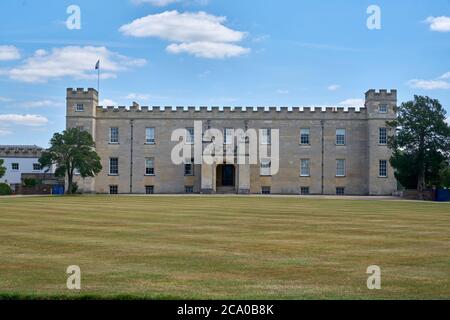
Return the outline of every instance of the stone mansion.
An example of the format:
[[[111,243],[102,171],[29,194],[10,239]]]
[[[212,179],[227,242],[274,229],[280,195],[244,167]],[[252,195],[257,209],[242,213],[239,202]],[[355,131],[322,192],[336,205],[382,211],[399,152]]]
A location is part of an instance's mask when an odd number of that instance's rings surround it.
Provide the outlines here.
[[[85,193],[126,194],[175,194],[192,193],[215,194],[225,193],[248,194],[336,195],[390,195],[397,190],[397,182],[389,162],[391,152],[387,145],[388,136],[392,134],[386,127],[386,121],[396,118],[397,90],[370,90],[365,94],[365,108],[264,107],[143,107],[134,102],[132,107],[98,107],[98,92],[94,89],[68,89],[67,91],[67,128],[77,128],[88,131],[94,138],[97,152],[101,158],[103,170],[96,178],[76,178],[79,188]],[[180,164],[174,164],[171,157],[174,147],[184,141],[173,141],[172,136],[174,131],[181,128],[188,132],[184,144],[194,144],[194,122],[202,122],[202,135],[211,127],[224,132],[225,140],[219,150],[236,152],[233,139],[226,141],[230,130],[240,129],[245,132],[251,127],[261,133],[262,138],[257,144],[271,145],[272,131],[278,131],[279,167],[275,175],[270,173],[271,160],[260,159],[255,164],[220,160],[210,163],[199,163],[190,159]],[[200,141],[204,148],[211,141],[201,136]]]

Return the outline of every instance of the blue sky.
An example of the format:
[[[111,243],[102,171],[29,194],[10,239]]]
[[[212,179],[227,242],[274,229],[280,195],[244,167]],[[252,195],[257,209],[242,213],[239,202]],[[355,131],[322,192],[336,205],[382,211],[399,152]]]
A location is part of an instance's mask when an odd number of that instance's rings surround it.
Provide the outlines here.
[[[398,0],[394,1],[334,0],[319,1],[231,0],[121,0],[115,1],[59,0],[1,0],[0,5],[0,144],[37,144],[45,147],[54,132],[65,130],[65,88],[70,87],[97,87],[94,65],[98,59],[102,59],[101,104],[131,105],[133,100],[145,105],[297,106],[306,105],[360,105],[365,91],[371,88],[398,88],[400,102],[411,99],[414,94],[428,95],[438,99],[450,111],[450,0]],[[381,29],[371,30],[367,29],[367,7],[377,5],[381,10]],[[81,29],[68,29],[66,22],[70,15],[66,9],[71,5],[77,5],[81,11]]]

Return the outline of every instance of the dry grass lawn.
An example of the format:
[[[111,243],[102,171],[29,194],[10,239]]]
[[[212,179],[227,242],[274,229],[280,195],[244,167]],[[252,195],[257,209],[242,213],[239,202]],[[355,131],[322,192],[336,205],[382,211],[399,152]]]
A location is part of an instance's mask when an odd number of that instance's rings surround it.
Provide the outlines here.
[[[118,298],[269,299],[450,299],[450,205],[424,202],[328,200],[318,199],[237,197],[119,197],[81,197],[0,198],[0,297],[59,298],[80,298],[85,297]],[[66,268],[70,265],[79,265],[82,271],[82,292],[71,292],[66,287]],[[374,292],[366,288],[366,270],[369,265],[379,265],[382,270],[382,289]]]

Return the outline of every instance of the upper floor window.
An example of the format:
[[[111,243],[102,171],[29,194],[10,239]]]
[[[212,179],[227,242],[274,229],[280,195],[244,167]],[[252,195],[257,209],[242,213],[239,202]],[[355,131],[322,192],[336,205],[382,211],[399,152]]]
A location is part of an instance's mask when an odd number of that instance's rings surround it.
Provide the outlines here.
[[[309,145],[310,143],[310,129],[308,128],[303,128],[305,129],[301,129],[300,134],[300,144],[303,145]]]
[[[84,127],[85,126],[78,126],[75,128],[82,132],[83,131],[85,130]]]
[[[337,129],[336,132],[336,145],[346,145],[346,129]]]
[[[33,171],[41,171],[42,168],[41,167],[40,163],[33,163]]]
[[[117,158],[110,158],[109,165],[109,174],[112,175],[118,175],[119,173],[119,159]]]
[[[266,145],[270,145],[271,143],[271,129],[267,128],[261,130],[261,144]]]
[[[154,158],[146,158],[145,163],[145,174],[148,175],[155,175],[154,162]]]
[[[186,128],[186,144],[194,144],[194,128]]]
[[[387,177],[388,175],[388,167],[387,160],[380,160],[379,163],[379,177]]]
[[[80,104],[76,104],[75,107],[75,111],[78,112],[84,112],[84,104],[78,103]]]
[[[19,163],[12,163],[11,165],[11,169],[14,171],[18,171],[19,169]]]
[[[271,160],[269,159],[263,159],[261,160],[260,175],[263,176],[270,176],[271,174]]]
[[[346,175],[346,161],[343,159],[339,159],[337,160],[336,161],[336,177],[345,177]]]
[[[155,129],[153,128],[146,128],[146,144],[155,144]]]
[[[386,104],[382,104],[380,105],[379,106],[379,113],[387,113],[388,111],[388,105]]]
[[[310,175],[310,160],[308,159],[302,159],[301,162],[301,170],[300,175],[303,177],[309,177]]]
[[[113,127],[111,128],[110,129],[110,143],[115,144],[119,143],[119,128]]]
[[[379,144],[384,145],[386,145],[388,141],[387,128],[379,128]]]
[[[224,131],[224,143],[225,145],[229,145],[233,144],[234,130],[235,129],[229,128],[225,128]]]

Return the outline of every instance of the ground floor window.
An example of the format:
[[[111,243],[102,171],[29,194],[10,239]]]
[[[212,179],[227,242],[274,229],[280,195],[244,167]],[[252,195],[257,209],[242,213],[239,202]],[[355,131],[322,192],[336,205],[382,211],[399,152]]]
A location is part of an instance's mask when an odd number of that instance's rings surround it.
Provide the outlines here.
[[[194,159],[190,159],[192,160],[186,162],[184,171],[185,176],[194,176]]]
[[[14,171],[18,171],[19,169],[19,163],[12,163],[11,165],[11,169]]]
[[[185,186],[185,193],[190,194],[194,193],[194,187],[192,186]]]
[[[154,194],[154,186],[145,186],[146,194]]]
[[[261,188],[261,192],[263,195],[267,195],[271,194],[271,187],[268,187],[266,186]]]
[[[309,195],[310,193],[310,188],[308,187],[301,187],[301,195]]]
[[[345,188],[343,187],[337,187],[336,190],[336,195],[345,195]]]
[[[110,194],[113,195],[117,195],[118,193],[118,186],[116,185],[110,185],[109,190],[110,188]]]

